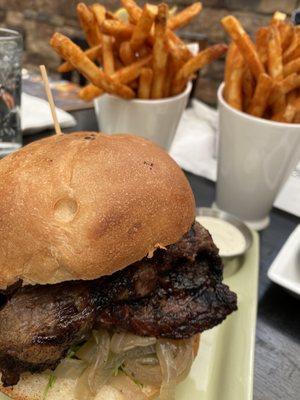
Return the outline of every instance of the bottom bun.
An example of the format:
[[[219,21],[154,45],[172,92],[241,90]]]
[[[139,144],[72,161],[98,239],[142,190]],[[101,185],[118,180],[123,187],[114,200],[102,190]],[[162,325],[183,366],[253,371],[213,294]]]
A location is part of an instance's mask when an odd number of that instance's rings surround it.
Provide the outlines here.
[[[12,388],[8,387],[0,387],[1,392],[8,396],[10,399],[17,400],[43,400],[45,388],[49,380],[49,374],[43,373],[35,374],[25,373],[21,378],[18,384]],[[74,381],[70,379],[66,379],[58,378],[53,386],[46,396],[46,400],[77,400],[75,393],[75,388]],[[132,400],[132,392],[129,394],[123,391],[120,387],[116,387],[106,383],[101,389],[94,399],[95,400]],[[149,386],[145,386],[141,389],[128,377],[124,375],[119,377],[123,379],[130,381],[130,384],[135,385],[138,391],[142,391],[140,397],[134,393],[135,400],[151,400],[156,398],[159,394],[160,387]]]
[[[45,372],[33,374],[29,373],[24,373],[17,385],[10,387],[6,387],[0,386],[0,391],[13,400],[76,400],[74,380],[70,379],[57,378],[54,385],[48,392],[45,399],[44,393],[49,381],[49,373]],[[104,385],[93,400],[133,400],[151,400],[157,398],[160,391],[160,387],[145,385],[141,388],[127,376],[121,373],[117,377],[113,377],[111,381]],[[197,355],[200,343],[200,335],[195,335],[193,344],[194,358]]]

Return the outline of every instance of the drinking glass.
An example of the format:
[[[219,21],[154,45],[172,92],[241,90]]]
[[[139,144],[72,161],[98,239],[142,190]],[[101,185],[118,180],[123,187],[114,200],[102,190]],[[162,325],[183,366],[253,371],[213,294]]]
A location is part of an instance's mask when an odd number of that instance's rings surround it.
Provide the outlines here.
[[[22,36],[18,32],[7,29],[0,29],[0,158],[19,148],[22,144],[22,140],[20,122],[21,79],[21,61],[23,46]]]

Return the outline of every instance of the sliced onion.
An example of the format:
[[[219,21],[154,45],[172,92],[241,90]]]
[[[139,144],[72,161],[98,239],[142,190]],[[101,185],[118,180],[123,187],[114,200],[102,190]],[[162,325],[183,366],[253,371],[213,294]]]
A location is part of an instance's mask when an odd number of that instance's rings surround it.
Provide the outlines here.
[[[157,343],[156,347],[157,355],[160,364],[162,376],[162,382],[160,396],[160,400],[173,400],[175,395],[174,389],[176,384],[180,382],[186,378],[190,370],[193,360],[193,349],[192,340],[184,340],[178,341],[164,340],[160,339]]]
[[[125,353],[125,358],[124,362],[122,366],[125,372],[129,375],[135,380],[143,384],[160,385],[162,380],[161,370],[156,354],[156,349],[154,345],[135,348]]]
[[[147,400],[147,398],[138,385],[133,382],[129,377],[123,374],[119,374],[118,376],[112,378],[109,382],[109,384],[118,390],[122,394],[122,398],[138,400]]]
[[[75,398],[78,400],[89,400],[94,398],[94,396],[91,391],[89,386],[88,379],[89,369],[87,368],[80,377],[77,381],[75,389]]]
[[[74,379],[78,379],[81,375],[84,370],[87,366],[85,362],[81,360],[65,358],[59,364],[53,373],[57,378]]]
[[[151,356],[132,359],[125,359],[123,366],[124,371],[136,381],[146,385],[151,385],[160,386],[162,381],[161,369],[156,356],[152,354]]]
[[[105,367],[106,369],[111,370],[114,372],[121,366],[124,361],[125,357],[125,353],[119,354],[110,353],[107,363]]]
[[[112,336],[111,341],[110,347],[112,352],[116,353],[120,353],[125,352],[132,349],[136,347],[144,347],[152,345],[156,343],[156,338],[152,337],[143,337],[135,335],[130,333],[124,333],[116,333]]]
[[[93,331],[93,334],[89,341],[75,354],[81,359],[88,362],[89,366],[84,372],[79,379],[76,386],[76,395],[78,399],[89,399],[92,395],[96,395],[101,386],[105,384],[111,375],[105,372],[105,366],[108,360],[110,343],[110,337],[107,331],[103,330]]]
[[[111,352],[105,365],[98,368],[95,372],[93,376],[93,382],[91,382],[91,370],[93,366],[88,367],[84,372],[79,379],[77,383],[76,392],[76,398],[79,400],[88,400],[97,394],[101,389],[109,380],[120,367],[124,361],[124,354],[117,355],[112,353]]]
[[[109,355],[110,341],[110,337],[107,331],[103,330],[99,331],[93,331],[93,336],[95,340],[96,344],[96,354],[91,366],[89,367],[89,371],[88,382],[92,393],[96,394],[99,388],[104,385],[109,377],[104,376],[103,371],[108,359]]]
[[[123,374],[114,376],[121,365],[125,372],[135,380],[141,383],[157,386],[161,385],[160,400],[169,400],[174,398],[174,386],[186,377],[189,372],[193,359],[193,349],[191,340],[180,341],[158,340],[154,338],[145,338],[126,333],[113,334],[112,341],[108,332],[103,330],[93,331],[93,335],[87,343],[79,349],[76,355],[80,360],[63,360],[67,362],[71,361],[66,373],[77,378],[75,395],[78,400],[92,400],[106,383],[126,381],[125,387],[128,388],[129,398],[145,400],[145,396],[135,383]],[[118,380],[119,375],[123,377]],[[72,370],[74,364],[75,371]]]
[[[95,355],[96,342],[95,341],[94,337],[92,336],[84,345],[80,347],[80,348],[76,353],[76,357],[80,358],[79,359],[84,361],[88,363],[91,363]]]
[[[79,379],[77,383],[76,394],[78,400],[90,399],[99,392],[104,385],[113,377],[114,373],[118,371],[119,367],[124,364],[125,360],[129,362],[133,361],[137,359],[142,361],[146,368],[148,367],[148,373],[151,379],[151,382],[161,382],[161,378],[159,379],[160,368],[155,353],[155,347],[154,345],[143,347],[136,347],[125,352],[119,353],[107,352],[109,351],[107,345],[108,341],[104,339],[105,335],[103,331],[98,334],[94,332],[95,337],[89,340],[90,343],[85,344],[76,355],[85,359],[91,358],[89,363],[93,362],[84,372]],[[102,348],[100,363],[95,360],[95,354],[99,354]],[[103,345],[105,349],[104,352],[107,356],[107,359],[103,354]],[[132,377],[135,372],[132,372]],[[139,381],[138,376],[136,379]]]
[[[150,346],[144,347],[138,347],[128,351],[125,353],[123,353],[127,359],[131,359],[149,356],[150,355],[155,355],[156,351],[156,349],[154,345]]]

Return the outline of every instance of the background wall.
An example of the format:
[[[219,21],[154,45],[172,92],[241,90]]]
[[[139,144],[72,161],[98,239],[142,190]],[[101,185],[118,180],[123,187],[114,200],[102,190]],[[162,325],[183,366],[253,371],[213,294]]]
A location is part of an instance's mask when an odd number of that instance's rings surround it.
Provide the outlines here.
[[[0,26],[21,30],[24,35],[26,51],[24,61],[25,66],[34,67],[42,63],[46,64],[48,68],[54,70],[59,61],[56,55],[49,46],[48,42],[53,32],[57,30],[69,36],[81,35],[76,16],[76,5],[79,1],[69,0],[0,0]],[[209,42],[213,43],[227,40],[218,20],[230,12],[238,17],[248,32],[252,33],[260,26],[266,24],[273,12],[277,10],[289,13],[300,6],[300,0],[203,0],[203,12],[188,26],[187,31],[207,34]],[[207,68],[203,73],[199,81],[197,92],[199,98],[210,104],[214,104],[216,89],[222,78],[224,62],[220,61]],[[184,0],[166,1],[169,5],[176,5],[180,9],[194,1]],[[110,9],[117,9],[120,4],[119,0],[103,0],[102,3]],[[93,3],[97,0],[85,0],[87,4]],[[137,0],[140,5],[145,2]],[[160,1],[149,1],[156,4]]]

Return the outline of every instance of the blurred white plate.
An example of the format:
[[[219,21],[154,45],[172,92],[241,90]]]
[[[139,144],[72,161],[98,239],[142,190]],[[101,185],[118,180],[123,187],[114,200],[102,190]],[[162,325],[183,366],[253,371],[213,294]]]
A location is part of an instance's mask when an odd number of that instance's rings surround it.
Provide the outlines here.
[[[24,135],[39,132],[45,129],[50,129],[54,128],[53,121],[50,110],[49,103],[45,100],[22,92],[21,109],[21,127]],[[65,111],[56,107],[57,118],[61,128],[67,128],[72,127],[76,125],[76,120],[72,115]]]
[[[276,257],[268,271],[268,277],[274,282],[280,285],[300,297],[300,226],[299,224],[290,236]]]

